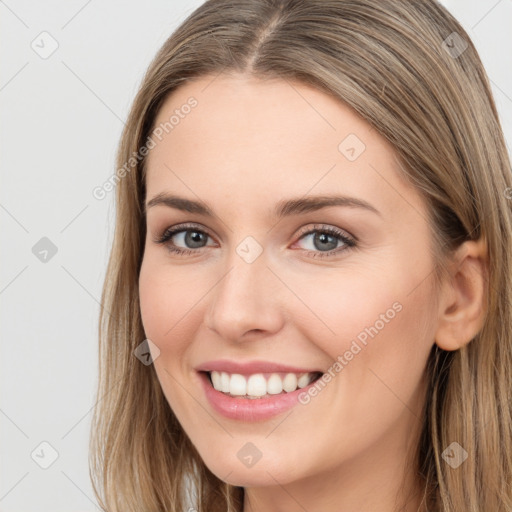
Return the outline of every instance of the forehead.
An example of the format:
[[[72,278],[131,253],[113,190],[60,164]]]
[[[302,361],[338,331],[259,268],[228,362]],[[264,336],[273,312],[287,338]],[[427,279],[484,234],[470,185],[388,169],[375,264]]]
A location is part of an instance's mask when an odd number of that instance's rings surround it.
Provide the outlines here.
[[[190,197],[196,195],[209,203],[230,200],[233,206],[268,206],[284,196],[301,196],[310,192],[316,194],[335,193],[357,195],[372,203],[382,212],[410,209],[411,201],[421,208],[416,192],[400,179],[396,154],[392,146],[348,105],[317,89],[302,83],[276,79],[264,80],[237,75],[203,76],[178,88],[166,100],[160,109],[154,124],[153,140],[156,144],[148,155],[146,184],[149,197],[165,191],[178,191]]]
[[[351,134],[360,139],[360,143],[369,144],[392,153],[392,147],[381,138],[364,119],[346,104],[309,85],[288,80],[272,79],[259,79],[236,74],[199,77],[172,92],[161,107],[155,121],[155,128],[164,128],[162,136],[177,142],[185,138],[201,141],[202,148],[208,149],[212,142],[225,144],[234,150],[244,142],[244,154],[259,153],[257,145],[263,143],[275,149],[294,142],[295,150],[338,152],[338,145],[345,135]],[[197,104],[192,108],[187,106],[192,98]]]

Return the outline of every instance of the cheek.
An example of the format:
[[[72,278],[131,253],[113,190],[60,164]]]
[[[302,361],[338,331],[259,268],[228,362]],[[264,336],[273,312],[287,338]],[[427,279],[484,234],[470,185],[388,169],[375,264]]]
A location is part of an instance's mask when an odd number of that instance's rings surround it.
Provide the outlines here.
[[[429,315],[430,292],[426,281],[419,286],[421,269],[410,269],[408,274],[403,271],[397,273],[389,266],[386,272],[362,275],[355,272],[348,273],[337,280],[325,280],[320,287],[309,287],[308,304],[329,327],[334,334],[313,316],[309,315],[309,321],[301,321],[304,336],[330,357],[332,362],[327,370],[331,377],[318,387],[318,393],[303,398],[305,404],[318,414],[310,414],[305,421],[303,429],[317,432],[319,439],[327,439],[333,436],[332,424],[339,425],[346,442],[340,449],[348,456],[362,447],[364,443],[369,445],[395,426],[401,417],[414,421],[421,413],[421,387],[427,358],[432,345]],[[318,423],[317,416],[326,410],[332,423]],[[332,454],[324,454],[327,459],[341,456],[335,449]],[[407,435],[407,426],[402,434]]]
[[[141,317],[146,336],[157,344],[161,351],[174,350],[180,350],[179,341],[184,339],[183,329],[187,322],[187,314],[192,308],[197,299],[197,292],[188,280],[179,277],[179,273],[166,268],[160,264],[154,262],[150,256],[143,260],[139,278],[139,290]]]
[[[303,298],[311,313],[298,315],[299,309],[305,307],[297,303],[295,321],[300,321],[305,333],[306,338],[318,345],[333,358],[349,349],[352,341],[357,338],[362,344],[370,337],[368,330],[374,333],[373,325],[380,332],[387,330],[392,323],[396,323],[405,295],[400,288],[405,288],[400,281],[391,277],[389,271],[365,273],[355,270],[340,270],[309,280],[296,276],[295,281],[297,295]]]
[[[142,263],[139,279],[139,291],[141,316],[145,334],[159,349],[159,357],[154,360],[154,368],[167,401],[175,413],[186,410],[189,398],[176,383],[182,381],[183,372],[181,368],[186,358],[186,350],[190,343],[191,336],[190,327],[198,314],[197,307],[193,307],[198,301],[197,288],[192,285],[188,279],[183,279],[175,269],[166,268],[160,261],[156,261],[153,255],[149,254]]]
[[[307,305],[315,314],[302,315],[301,325],[304,336],[332,358],[332,372],[337,375],[343,374],[343,385],[352,390],[375,389],[380,386],[384,393],[386,385],[396,390],[406,385],[405,394],[412,394],[421,378],[428,355],[432,347],[435,328],[431,298],[430,279],[424,279],[428,272],[423,266],[411,267],[397,257],[394,265],[390,265],[378,272],[344,272],[337,276],[332,275],[314,282],[302,282],[301,287],[303,296],[307,298]],[[366,396],[376,396],[374,390]],[[384,382],[379,384],[379,376]]]

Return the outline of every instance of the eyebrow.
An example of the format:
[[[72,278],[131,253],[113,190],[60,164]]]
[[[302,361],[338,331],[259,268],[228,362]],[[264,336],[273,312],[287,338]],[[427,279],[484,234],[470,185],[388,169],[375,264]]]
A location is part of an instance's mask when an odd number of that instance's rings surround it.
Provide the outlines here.
[[[331,195],[322,195],[320,196],[308,196],[283,200],[277,203],[272,213],[275,218],[280,219],[287,216],[306,213],[333,206],[339,206],[353,208],[361,208],[381,216],[383,215],[376,208],[369,203],[361,199],[347,196]],[[194,213],[208,217],[213,217],[215,216],[211,208],[203,202],[188,199],[174,195],[164,193],[160,193],[155,196],[144,205],[144,215],[151,208],[158,205],[163,205],[190,213]]]

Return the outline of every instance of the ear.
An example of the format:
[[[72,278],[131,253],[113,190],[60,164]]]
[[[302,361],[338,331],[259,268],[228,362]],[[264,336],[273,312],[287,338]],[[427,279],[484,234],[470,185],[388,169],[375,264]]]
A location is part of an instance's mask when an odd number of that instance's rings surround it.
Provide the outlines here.
[[[469,343],[482,328],[485,316],[485,307],[487,284],[487,245],[482,237],[479,241],[466,241],[456,250],[451,264],[448,282],[443,283],[439,305],[439,320],[435,338],[436,344],[442,349],[449,351],[454,351]]]

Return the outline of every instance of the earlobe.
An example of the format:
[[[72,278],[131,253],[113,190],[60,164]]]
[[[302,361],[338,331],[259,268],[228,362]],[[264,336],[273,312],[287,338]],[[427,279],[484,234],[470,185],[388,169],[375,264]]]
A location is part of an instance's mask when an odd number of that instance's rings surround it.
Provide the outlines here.
[[[488,272],[488,265],[487,244],[482,237],[479,241],[466,241],[457,249],[451,265],[449,282],[443,283],[442,293],[439,303],[439,320],[435,338],[437,345],[444,350],[451,351],[459,349],[470,342],[482,328],[485,319]]]

